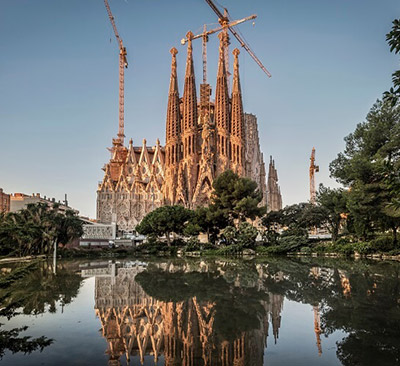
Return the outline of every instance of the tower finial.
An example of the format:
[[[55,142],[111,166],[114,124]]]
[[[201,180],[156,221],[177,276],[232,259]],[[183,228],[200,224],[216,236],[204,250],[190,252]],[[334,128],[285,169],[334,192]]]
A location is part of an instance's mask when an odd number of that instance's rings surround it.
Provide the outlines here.
[[[190,30],[186,35],[188,42],[188,53],[192,54],[192,40],[194,35],[193,34]]]

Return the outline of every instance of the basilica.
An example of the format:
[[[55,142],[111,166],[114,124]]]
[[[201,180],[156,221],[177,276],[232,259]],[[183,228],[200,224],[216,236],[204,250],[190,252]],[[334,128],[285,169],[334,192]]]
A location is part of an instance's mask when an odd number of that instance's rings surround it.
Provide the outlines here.
[[[281,209],[282,203],[275,166],[270,162],[268,185],[269,191],[267,193],[266,172],[263,156],[260,147],[256,115],[244,113],[239,73],[239,49],[234,49],[233,54],[234,59],[232,87],[229,84],[229,74],[226,63],[225,50],[229,43],[226,32],[220,33],[219,58],[214,100],[211,99],[212,91],[210,84],[203,82],[200,87],[198,99],[194,70],[192,51],[192,33],[188,32],[187,56],[183,92],[181,97],[178,89],[177,66],[177,49],[171,48],[172,59],[166,122],[166,133],[165,146],[161,145],[158,139],[155,146],[148,146],[144,138],[142,146],[134,146],[132,140],[125,147],[123,137],[114,138],[110,160],[104,167],[104,177],[97,190],[97,220],[102,223],[116,223],[121,230],[131,231],[148,212],[163,205],[179,204],[189,208],[194,208],[208,204],[212,191],[212,183],[218,175],[229,169],[243,177],[248,177],[257,182],[259,189],[263,194],[263,204],[272,205],[269,209]]]

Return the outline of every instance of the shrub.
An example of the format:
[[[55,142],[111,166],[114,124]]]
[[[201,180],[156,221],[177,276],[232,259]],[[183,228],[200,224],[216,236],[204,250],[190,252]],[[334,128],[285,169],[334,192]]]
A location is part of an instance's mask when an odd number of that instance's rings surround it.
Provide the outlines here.
[[[300,250],[301,253],[309,254],[313,252],[313,251],[310,247],[306,246],[307,247],[301,247]]]
[[[235,244],[232,244],[225,247],[221,248],[216,251],[215,252],[216,255],[236,255],[241,253],[242,249],[239,245]]]
[[[184,250],[189,252],[192,251],[197,251],[203,249],[201,248],[201,244],[199,241],[196,237],[191,237],[188,241],[185,247],[184,246]]]
[[[370,254],[374,252],[375,251],[371,248],[370,243],[366,242],[359,242],[353,244],[354,251],[359,253],[360,254],[365,255]]]
[[[258,232],[256,228],[250,224],[246,222],[241,224],[240,224],[239,228],[237,232],[237,241],[238,245],[242,248],[249,248],[253,249],[255,247],[256,239]]]
[[[171,246],[178,247],[182,247],[186,246],[186,244],[185,240],[184,240],[180,238],[176,238],[172,241]]]
[[[370,241],[370,246],[374,253],[375,252],[387,252],[394,249],[394,243],[392,238],[385,236],[380,236],[382,237],[377,237],[377,238]]]
[[[339,239],[335,241],[335,244],[342,245],[347,244],[351,241],[347,240],[349,239],[345,237],[343,237],[339,238]]]
[[[353,244],[351,243],[346,243],[348,244],[340,245],[335,245],[336,251],[347,256],[349,256],[354,253],[354,249],[355,249]]]
[[[306,237],[302,236],[290,235],[292,236],[287,236],[280,238],[279,243],[279,247],[281,248],[282,252],[291,252],[296,250],[301,247],[306,246],[307,246],[308,242],[308,240]]]

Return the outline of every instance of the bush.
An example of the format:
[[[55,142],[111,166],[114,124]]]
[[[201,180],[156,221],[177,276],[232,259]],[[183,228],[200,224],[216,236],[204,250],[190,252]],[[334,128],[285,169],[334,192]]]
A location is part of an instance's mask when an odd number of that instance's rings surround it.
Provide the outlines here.
[[[301,247],[300,251],[301,253],[310,254],[313,252],[312,248],[305,246],[307,247]]]
[[[306,237],[302,236],[290,235],[292,236],[287,236],[280,238],[279,243],[279,247],[281,248],[282,252],[291,252],[296,250],[301,247],[306,246],[307,246],[308,242],[308,240]]]
[[[202,249],[200,241],[195,237],[191,237],[188,241],[185,247],[184,246],[184,251],[189,251],[187,252],[194,251],[198,251]]]
[[[370,241],[370,246],[374,253],[375,252],[387,252],[394,249],[394,243],[392,237],[382,236],[381,237],[377,237],[377,238]]]
[[[218,255],[228,256],[231,255],[237,255],[241,253],[242,249],[239,245],[235,244],[232,244],[225,247],[219,249],[215,251],[215,254]]]
[[[355,248],[353,244],[351,243],[346,243],[348,244],[340,245],[335,245],[336,249],[336,251],[347,256],[349,256],[354,253]]]
[[[245,222],[245,223],[240,224],[239,228],[237,232],[237,241],[238,245],[242,248],[249,248],[253,249],[255,246],[256,240],[258,233],[257,229],[249,223]]]
[[[349,243],[350,241],[349,242],[348,238],[344,237],[342,237],[335,241],[335,244],[340,245],[344,245]]]
[[[366,242],[353,243],[354,251],[359,253],[360,254],[365,255],[370,254],[374,252],[372,248],[371,247],[370,243]]]
[[[171,246],[176,247],[182,247],[186,246],[186,244],[185,240],[184,240],[180,238],[176,238],[172,241]]]

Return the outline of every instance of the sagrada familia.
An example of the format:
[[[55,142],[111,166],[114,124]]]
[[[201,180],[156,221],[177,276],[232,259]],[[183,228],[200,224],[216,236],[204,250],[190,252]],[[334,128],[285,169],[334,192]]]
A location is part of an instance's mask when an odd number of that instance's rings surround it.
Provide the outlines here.
[[[266,182],[266,171],[258,137],[257,119],[255,115],[244,113],[239,73],[239,49],[234,49],[233,54],[234,58],[232,92],[229,92],[229,75],[226,64],[225,51],[229,42],[227,33],[220,33],[219,58],[215,94],[215,100],[211,101],[211,85],[203,82],[200,86],[200,98],[197,97],[192,51],[192,40],[193,34],[189,32],[183,96],[179,94],[178,87],[176,49],[171,48],[172,61],[167,110],[165,147],[161,145],[158,139],[154,147],[147,146],[144,138],[142,146],[134,146],[131,139],[128,147],[124,146],[123,135],[113,140],[110,161],[104,167],[104,177],[97,190],[97,221],[104,223],[115,222],[121,230],[132,230],[148,212],[163,205],[179,204],[189,208],[195,208],[209,203],[214,179],[223,172],[229,169],[241,176],[254,180],[263,194],[263,205],[267,205],[269,211],[282,209],[282,200],[275,165],[271,158],[269,169],[268,185]]]

